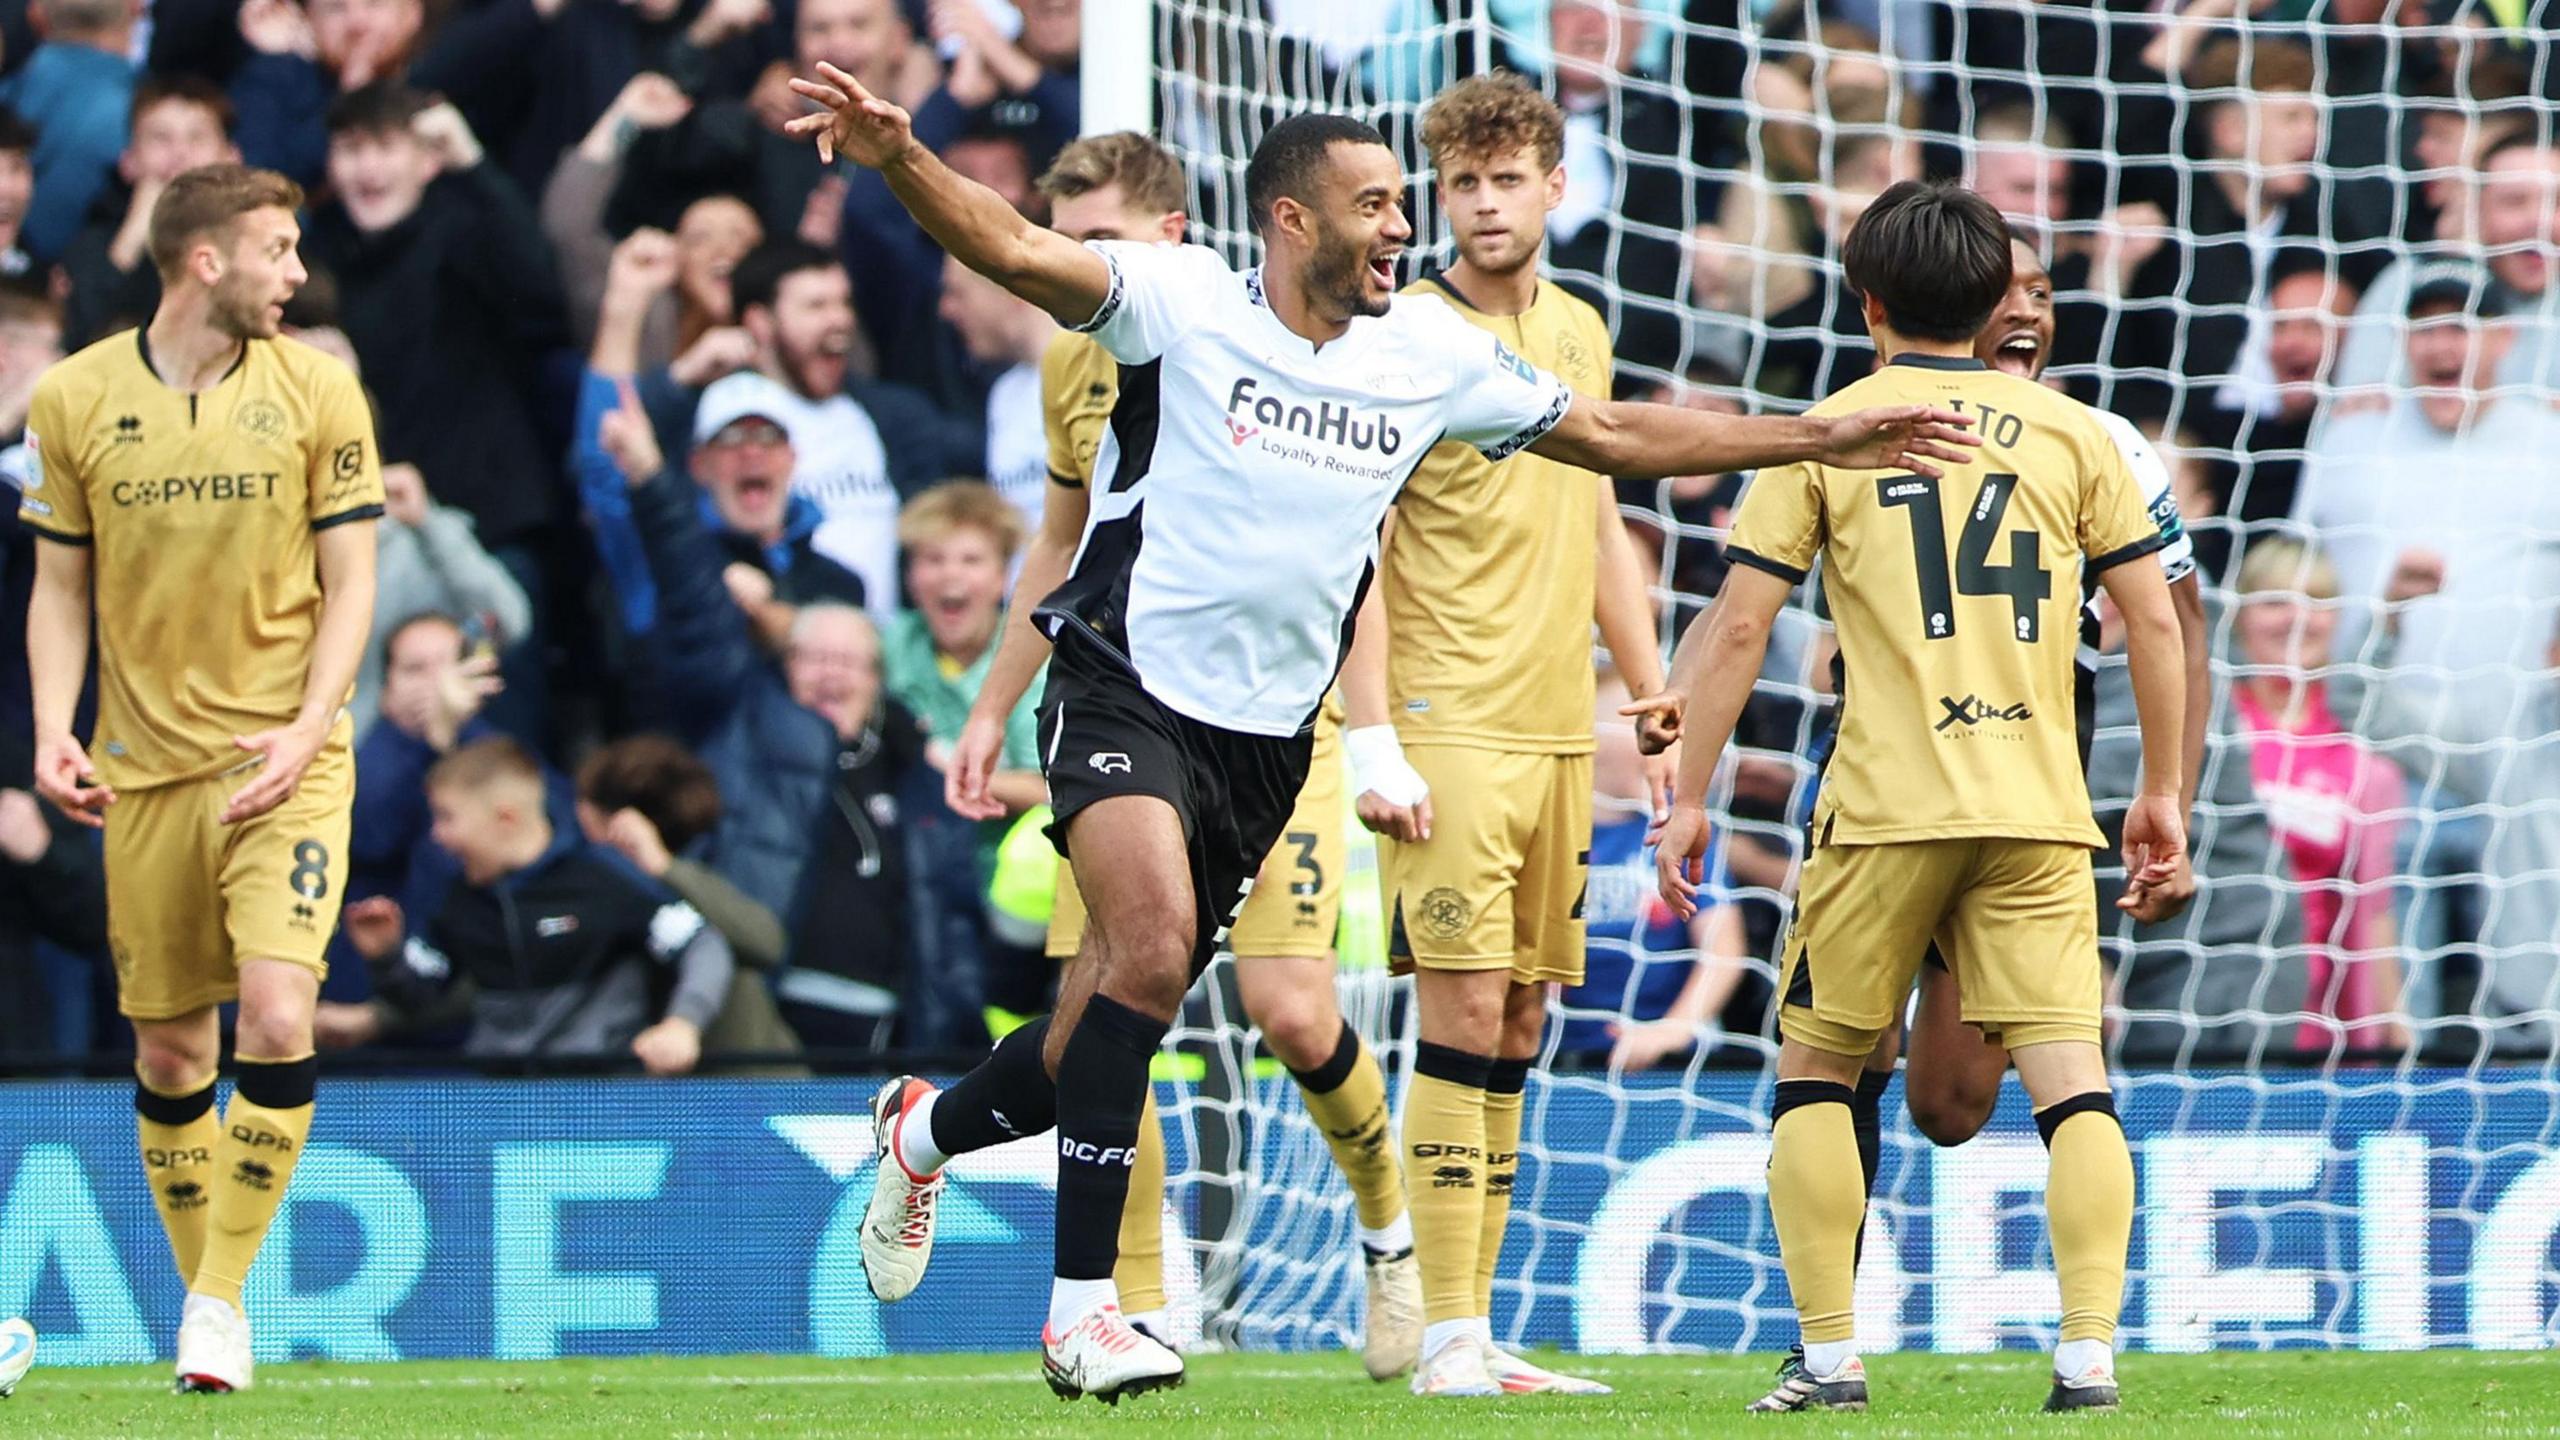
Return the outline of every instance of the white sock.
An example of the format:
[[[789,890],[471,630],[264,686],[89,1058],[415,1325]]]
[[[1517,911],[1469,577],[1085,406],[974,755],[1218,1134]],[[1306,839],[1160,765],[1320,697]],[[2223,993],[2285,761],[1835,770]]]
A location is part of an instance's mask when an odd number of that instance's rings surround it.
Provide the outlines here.
[[[1857,1342],[1853,1339],[1848,1341],[1811,1343],[1805,1344],[1805,1362],[1808,1373],[1818,1379],[1835,1375],[1845,1366],[1859,1357]]]
[[[1474,1317],[1468,1322],[1474,1334],[1484,1345],[1498,1349],[1492,1338],[1489,1316]]]
[[[1076,1280],[1054,1278],[1047,1325],[1061,1336],[1095,1310],[1105,1305],[1117,1305],[1116,1282],[1110,1279],[1094,1280]]]
[[[1132,1326],[1142,1328],[1168,1343],[1171,1336],[1168,1309],[1158,1308],[1146,1311],[1128,1313],[1124,1317]]]
[[[940,1092],[934,1090],[918,1100],[891,1129],[900,1160],[911,1174],[919,1179],[931,1177],[947,1163],[950,1157],[934,1146],[930,1120],[931,1113]]]
[[[2094,1367],[2112,1376],[2113,1349],[2110,1341],[2085,1339],[2060,1342],[2055,1353],[2054,1367],[2056,1375],[2068,1379],[2075,1379]]]
[[[1365,1225],[1358,1226],[1358,1239],[1365,1249],[1376,1255],[1391,1257],[1412,1250],[1414,1241],[1409,1213],[1401,1213],[1386,1226],[1374,1229]]]
[[[1430,1323],[1426,1328],[1421,1353],[1426,1360],[1437,1356],[1452,1342],[1463,1339],[1483,1338],[1489,1336],[1489,1328],[1480,1332],[1479,1328],[1484,1322],[1469,1318]]]
[[[200,1310],[211,1308],[233,1313],[234,1309],[229,1303],[216,1297],[190,1292],[185,1297],[182,1309],[182,1321],[192,1317]]]

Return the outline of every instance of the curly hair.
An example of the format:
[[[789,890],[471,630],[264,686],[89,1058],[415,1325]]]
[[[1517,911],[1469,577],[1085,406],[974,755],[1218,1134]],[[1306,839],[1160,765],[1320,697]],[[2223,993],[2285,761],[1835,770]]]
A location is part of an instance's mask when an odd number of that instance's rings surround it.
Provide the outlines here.
[[[1562,161],[1563,117],[1557,106],[1517,73],[1497,70],[1457,82],[1429,105],[1421,137],[1435,167],[1460,159],[1504,155],[1523,148],[1532,149],[1541,170],[1551,170]]]

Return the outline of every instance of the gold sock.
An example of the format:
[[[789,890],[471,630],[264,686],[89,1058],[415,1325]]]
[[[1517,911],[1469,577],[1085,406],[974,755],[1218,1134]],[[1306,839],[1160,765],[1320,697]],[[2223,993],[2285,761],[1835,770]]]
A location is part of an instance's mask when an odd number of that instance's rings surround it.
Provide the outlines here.
[[[2061,1300],[2060,1340],[2112,1341],[2121,1305],[2135,1197],[2135,1184],[2128,1144],[2109,1097],[2099,1091],[2042,1111],[2036,1117],[2049,1147],[2048,1220]],[[2046,1117],[2057,1111],[2065,1112],[2049,1123]]]
[[[1323,1132],[1336,1163],[1353,1191],[1359,1224],[1372,1230],[1386,1229],[1407,1211],[1403,1172],[1391,1144],[1389,1106],[1384,1076],[1374,1056],[1347,1022],[1343,1025],[1335,1055],[1316,1071],[1295,1073],[1308,1113]]]
[[[1823,1081],[1780,1081],[1768,1177],[1769,1201],[1803,1340],[1811,1345],[1854,1339],[1855,1254],[1864,1216],[1862,1173],[1850,1105],[1855,1093],[1849,1086]]]
[[[308,1056],[295,1060],[240,1059],[240,1080],[222,1119],[222,1137],[217,1145],[205,1247],[190,1290],[238,1305],[245,1280],[284,1195],[310,1128],[317,1059]]]
[[[1486,1178],[1476,1270],[1474,1315],[1489,1319],[1492,1312],[1492,1295],[1512,1202],[1525,1105],[1525,1083],[1529,1060],[1497,1059],[1492,1068],[1485,1102]]]
[[[1166,1153],[1160,1117],[1150,1083],[1139,1125],[1136,1147],[1119,1232],[1119,1248],[1113,1274],[1123,1314],[1138,1314],[1166,1308],[1162,1211],[1165,1197]]]
[[[222,1133],[214,1108],[213,1083],[209,1077],[199,1090],[168,1096],[139,1084],[135,1095],[138,1140],[147,1180],[183,1286],[192,1282],[204,1249],[215,1151]]]
[[[1483,1223],[1486,1080],[1492,1059],[1423,1041],[1416,1046],[1416,1068],[1403,1125],[1403,1151],[1412,1192],[1411,1211],[1417,1259],[1421,1269],[1428,1324],[1475,1316],[1476,1258]]]

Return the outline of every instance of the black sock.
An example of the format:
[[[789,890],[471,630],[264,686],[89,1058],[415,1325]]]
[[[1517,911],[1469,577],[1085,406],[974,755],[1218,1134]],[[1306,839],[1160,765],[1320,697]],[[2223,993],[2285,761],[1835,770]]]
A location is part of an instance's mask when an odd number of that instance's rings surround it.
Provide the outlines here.
[[[1891,1081],[1891,1072],[1863,1071],[1858,1081],[1850,1107],[1853,1128],[1863,1176],[1864,1190],[1870,1209],[1881,1160],[1881,1100]],[[1862,1224],[1853,1254],[1853,1265],[1862,1264],[1864,1229]]]
[[[1056,1090],[1059,1157],[1056,1211],[1055,1275],[1062,1280],[1102,1280],[1111,1278],[1118,1258],[1118,1238],[1152,1058],[1161,1047],[1168,1025],[1098,993],[1090,999],[1062,1054]]]
[[[934,1100],[931,1119],[933,1146],[948,1155],[965,1154],[1053,1128],[1057,1120],[1057,1087],[1044,1068],[1042,1053],[1051,1021],[1046,1016],[1009,1032],[982,1063]]]
[[[1891,1072],[1862,1071],[1850,1109],[1867,1196],[1872,1199],[1881,1161],[1881,1101],[1892,1079]]]

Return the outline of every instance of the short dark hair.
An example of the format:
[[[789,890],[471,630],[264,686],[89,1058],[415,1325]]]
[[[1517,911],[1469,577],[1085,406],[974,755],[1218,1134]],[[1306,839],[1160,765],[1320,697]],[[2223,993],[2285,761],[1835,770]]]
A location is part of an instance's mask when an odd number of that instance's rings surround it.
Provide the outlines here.
[[[0,152],[29,154],[38,142],[38,132],[35,126],[9,107],[0,106]]]
[[[204,109],[212,115],[225,139],[233,138],[236,127],[236,111],[227,94],[203,77],[191,74],[147,75],[136,86],[128,114],[128,129],[151,111],[164,104],[181,103]]]
[[[431,793],[452,790],[479,792],[495,784],[508,783],[540,790],[544,782],[540,762],[519,741],[502,735],[479,740],[449,752],[428,771],[423,788]]]
[[[635,809],[652,824],[670,850],[681,851],[717,826],[723,813],[723,800],[714,772],[682,744],[664,734],[646,733],[620,739],[593,752],[579,770],[578,797],[610,814],[625,809]]]
[[[2481,149],[2475,164],[2475,171],[2485,173],[2496,160],[2513,151],[2522,150],[2537,152],[2547,159],[2555,147],[2528,125],[2516,128],[2492,140]]]
[[[243,216],[270,207],[293,213],[301,208],[305,197],[299,186],[281,174],[234,163],[219,163],[188,170],[171,181],[155,204],[148,226],[148,249],[164,282],[181,271],[190,245],[208,232],[227,231]]]
[[[791,275],[813,270],[838,268],[838,260],[826,251],[792,236],[768,240],[741,259],[730,276],[733,312],[742,315],[750,307],[772,308],[784,281]]]
[[[1338,143],[1386,146],[1386,139],[1373,125],[1350,116],[1318,113],[1300,113],[1284,118],[1267,131],[1253,151],[1245,173],[1246,196],[1251,224],[1258,233],[1268,229],[1277,200],[1284,197],[1304,201],[1332,146]]]
[[[1855,291],[1880,303],[1894,332],[1914,339],[1944,342],[1968,340],[1980,330],[2006,293],[2014,272],[2008,226],[1995,207],[1980,195],[1955,183],[1906,180],[1887,188],[1855,223],[1842,247],[1842,260],[1848,282]]]
[[[325,119],[326,134],[333,139],[343,134],[385,135],[409,133],[414,120],[431,106],[427,96],[393,81],[377,81],[341,95],[328,106]]]

